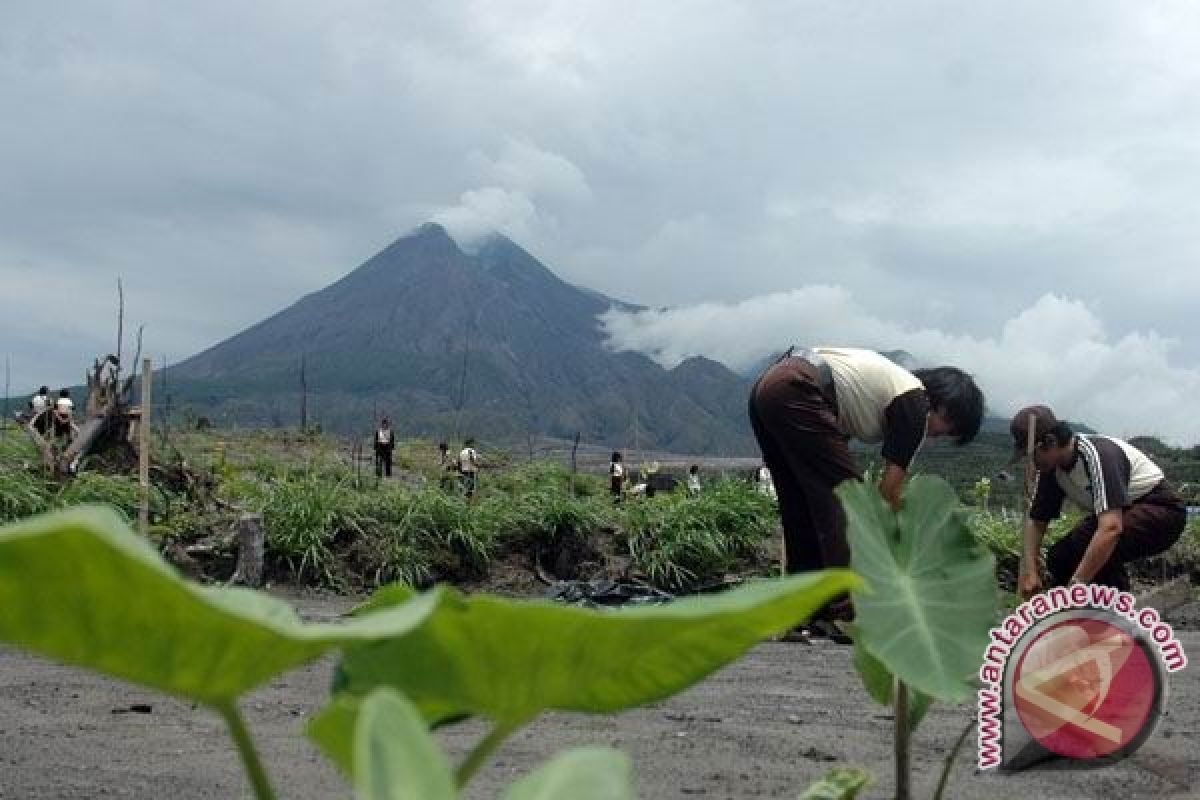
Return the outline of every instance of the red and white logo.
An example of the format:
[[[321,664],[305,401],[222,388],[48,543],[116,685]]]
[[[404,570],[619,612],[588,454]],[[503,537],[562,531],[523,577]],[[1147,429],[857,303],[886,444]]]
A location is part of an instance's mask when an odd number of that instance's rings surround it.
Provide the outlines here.
[[[1090,759],[1124,755],[1140,744],[1156,725],[1162,688],[1161,674],[1147,648],[1125,630],[1103,619],[1069,615],[1037,634],[1020,655],[1013,677],[1012,699],[1021,724],[1038,743],[1051,752],[1073,759]]]

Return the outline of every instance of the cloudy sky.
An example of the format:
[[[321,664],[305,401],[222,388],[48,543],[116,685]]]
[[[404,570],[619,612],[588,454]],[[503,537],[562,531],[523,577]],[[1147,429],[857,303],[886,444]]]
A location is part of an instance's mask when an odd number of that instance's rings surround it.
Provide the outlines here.
[[[616,346],[642,349],[669,365],[691,354],[707,354],[737,368],[791,342],[903,347],[927,362],[956,361],[977,374],[997,414],[1036,399],[1113,433],[1153,432],[1179,444],[1200,442],[1200,341],[1193,322],[1200,291],[1200,5],[1190,2],[670,2],[575,0],[552,2],[80,2],[0,4],[0,342],[12,362],[13,390],[80,380],[82,365],[115,339],[115,281],[124,278],[128,327],[145,323],[148,352],[173,362],[213,344],[340,276],[415,224],[436,218],[461,236],[498,227],[570,281],[666,311],[605,318]]]

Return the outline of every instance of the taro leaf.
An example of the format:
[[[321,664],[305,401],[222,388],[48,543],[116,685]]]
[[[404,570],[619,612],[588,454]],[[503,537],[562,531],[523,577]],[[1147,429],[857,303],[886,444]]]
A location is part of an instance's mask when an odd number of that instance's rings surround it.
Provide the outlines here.
[[[429,593],[387,611],[340,625],[303,625],[288,604],[261,593],[243,589],[205,589],[184,580],[114,512],[104,507],[84,507],[28,520],[0,530],[0,641],[38,654],[211,705],[227,705],[239,695],[282,672],[312,660],[337,645],[400,635],[421,624],[441,600],[440,592]]]
[[[517,601],[482,595],[464,597],[451,589],[424,625],[396,638],[348,648],[339,667],[338,690],[362,695],[379,686],[393,686],[408,696],[435,722],[460,714],[481,714],[506,727],[520,726],[545,709],[610,712],[660,700],[680,691],[743,654],[749,647],[805,619],[832,597],[859,586],[859,580],[847,570],[830,570],[759,582],[716,595],[682,599],[667,605],[592,611],[543,601]],[[361,617],[367,621],[377,610]]]
[[[309,726],[308,734],[342,770],[353,777],[359,797],[371,800],[404,800],[408,798],[456,798],[453,776],[445,756],[426,729],[426,723],[408,700],[391,689],[380,688],[360,701],[341,697],[325,709]],[[628,757],[616,750],[586,747],[564,751],[527,776],[513,784],[503,796],[508,800],[548,800],[568,797],[574,800],[630,800],[634,797],[632,767]]]
[[[852,768],[837,768],[832,770],[823,778],[816,783],[809,786],[807,790],[800,796],[799,800],[853,800],[864,787],[869,783],[870,777],[868,773],[860,769]]]
[[[852,568],[867,581],[868,591],[854,593],[855,623],[862,646],[890,672],[912,687],[943,701],[959,701],[972,691],[970,681],[978,668],[995,615],[996,599],[993,556],[973,538],[954,492],[944,480],[929,476],[917,476],[908,483],[900,513],[892,512],[874,487],[858,481],[844,482],[837,490],[847,514]]]
[[[607,748],[583,747],[562,752],[529,775],[512,785],[504,795],[505,800],[630,800],[635,797],[632,767],[629,758],[621,752]]]
[[[853,659],[854,665],[869,695],[878,703],[888,706],[894,705],[895,678],[880,661],[870,654],[858,640],[860,635],[856,629]],[[909,730],[914,731],[932,703],[933,698],[911,686],[908,693],[908,714]]]
[[[406,698],[389,689],[379,689],[362,701],[352,740],[356,795],[362,800],[453,800],[458,796],[453,775],[444,753],[428,732],[424,719]]]

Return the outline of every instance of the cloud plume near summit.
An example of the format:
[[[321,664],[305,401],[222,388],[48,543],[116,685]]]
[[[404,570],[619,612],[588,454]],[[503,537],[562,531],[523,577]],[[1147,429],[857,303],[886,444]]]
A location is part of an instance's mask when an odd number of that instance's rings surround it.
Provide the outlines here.
[[[1170,358],[1176,343],[1151,330],[1109,335],[1101,318],[1083,302],[1057,294],[1046,294],[1002,324],[992,335],[957,334],[930,327],[907,325],[870,313],[846,289],[835,285],[812,285],[790,291],[756,296],[734,304],[704,303],[686,307],[628,312],[611,310],[600,318],[613,349],[641,351],[668,368],[691,356],[704,355],[739,371],[750,369],[767,354],[781,351],[792,344],[860,346],[883,350],[902,349],[911,353],[924,365],[952,364],[973,373],[985,392],[990,413],[1006,416],[1025,404],[1048,403],[1065,418],[1086,423],[1115,436],[1154,435],[1178,447],[1200,443],[1200,427],[1189,400],[1200,395],[1200,370],[1177,366]]]

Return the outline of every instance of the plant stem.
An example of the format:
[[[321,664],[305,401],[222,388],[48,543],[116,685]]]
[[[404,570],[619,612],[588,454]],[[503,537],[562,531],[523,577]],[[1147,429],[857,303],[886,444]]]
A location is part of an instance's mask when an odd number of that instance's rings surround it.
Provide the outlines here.
[[[896,800],[910,800],[910,774],[909,753],[910,735],[908,717],[908,690],[905,683],[896,678],[894,695],[895,705],[895,735],[894,748],[896,795]]]
[[[217,705],[216,709],[225,721],[233,738],[244,766],[253,788],[256,800],[276,800],[266,774],[245,724],[234,703]]]
[[[976,721],[972,719],[960,735],[945,761],[943,769],[933,800],[941,800],[945,788],[947,784],[949,775],[956,758],[968,736],[975,727]]]
[[[484,764],[493,751],[521,725],[497,722],[491,730],[476,746],[468,755],[456,771],[456,784],[460,790],[464,788],[474,775]]]

